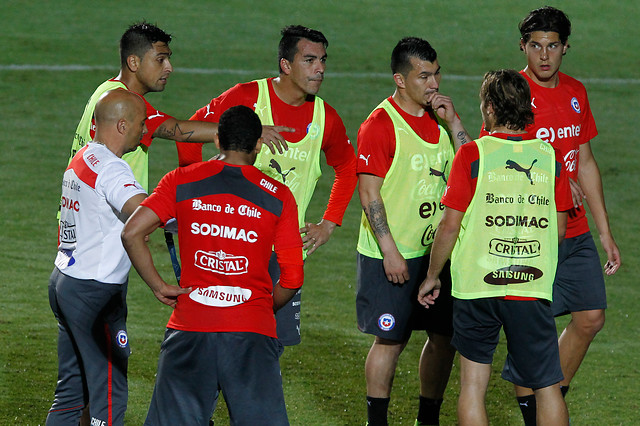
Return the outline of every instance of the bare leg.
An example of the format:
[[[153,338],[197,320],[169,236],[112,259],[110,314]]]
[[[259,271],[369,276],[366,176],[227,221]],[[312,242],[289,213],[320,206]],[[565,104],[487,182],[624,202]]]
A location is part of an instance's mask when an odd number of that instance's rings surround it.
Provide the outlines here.
[[[365,374],[367,385],[367,395],[376,398],[388,398],[390,395],[396,368],[399,357],[407,342],[398,342],[375,337],[374,343],[372,344],[365,363]]]
[[[446,389],[456,351],[454,347],[450,344],[451,337],[432,333],[423,348],[421,355],[419,368],[420,384],[420,395],[427,398],[434,399],[441,399]]]
[[[559,339],[559,344],[560,358],[564,379],[560,384],[565,386],[569,385],[582,362],[592,341],[598,332],[603,328],[605,320],[605,310],[588,310],[590,311],[571,312],[572,319],[562,333]]]
[[[458,403],[458,421],[461,426],[472,425],[485,426],[489,424],[485,404],[486,393],[491,373],[491,364],[483,364],[474,362],[460,355],[460,380],[461,388]]]
[[[569,419],[567,407],[561,393],[559,383],[545,388],[536,389],[535,392],[537,408],[536,415],[537,425],[565,426],[569,425]]]

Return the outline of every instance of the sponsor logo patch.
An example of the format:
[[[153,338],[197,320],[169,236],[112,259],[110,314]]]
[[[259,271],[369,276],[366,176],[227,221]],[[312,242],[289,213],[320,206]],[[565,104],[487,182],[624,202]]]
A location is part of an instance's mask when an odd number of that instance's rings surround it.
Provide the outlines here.
[[[195,254],[195,266],[202,269],[225,275],[238,275],[247,273],[249,261],[246,257],[228,254],[221,250],[216,252],[206,252],[199,249]]]
[[[393,329],[395,325],[395,320],[394,316],[388,313],[386,313],[381,315],[378,319],[378,325],[381,330],[385,331],[389,331]]]
[[[494,256],[510,258],[531,258],[540,256],[540,242],[535,240],[525,240],[516,238],[510,239],[500,239],[494,238],[489,243],[489,253]]]
[[[201,287],[197,288],[190,293],[189,297],[196,302],[209,306],[218,307],[229,307],[239,305],[248,301],[252,294],[251,290],[239,287],[225,286],[210,286],[208,287]]]
[[[521,284],[530,282],[543,276],[543,272],[535,267],[519,265],[512,265],[490,272],[484,277],[484,281],[488,284],[497,285]]]

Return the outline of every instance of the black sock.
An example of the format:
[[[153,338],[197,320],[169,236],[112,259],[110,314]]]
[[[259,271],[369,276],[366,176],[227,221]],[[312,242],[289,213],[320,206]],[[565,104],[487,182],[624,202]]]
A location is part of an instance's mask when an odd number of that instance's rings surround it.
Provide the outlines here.
[[[417,419],[418,424],[423,425],[439,425],[439,419],[440,409],[443,399],[433,399],[420,396],[419,399],[419,410],[418,414]]]
[[[561,385],[560,388],[563,398],[565,397],[569,389],[569,385],[563,386],[565,385]]]
[[[536,402],[535,395],[526,395],[528,396],[517,397],[518,404],[522,413],[525,424],[525,426],[536,426]]]
[[[367,396],[367,406],[368,422],[369,426],[388,426],[387,415],[390,398],[376,398]]]

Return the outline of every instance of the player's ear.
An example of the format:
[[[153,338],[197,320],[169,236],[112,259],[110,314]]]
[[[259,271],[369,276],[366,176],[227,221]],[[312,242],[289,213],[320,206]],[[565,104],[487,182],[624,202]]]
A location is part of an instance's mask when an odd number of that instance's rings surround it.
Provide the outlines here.
[[[522,37],[520,40],[519,47],[520,51],[525,51],[525,47],[526,43],[524,41]]]
[[[281,58],[280,61],[280,66],[281,72],[287,75],[290,74],[291,70],[291,65],[289,61],[285,58]]]
[[[220,145],[219,136],[217,132],[214,136],[214,143],[217,149],[220,150]]]
[[[563,49],[562,54],[563,56],[566,55],[567,51],[570,46],[569,43],[567,43],[563,45]]]
[[[259,138],[258,138],[255,149],[253,150],[257,153],[259,153],[262,147],[263,142],[263,138],[261,137]]]
[[[122,118],[121,119],[117,121],[116,126],[118,132],[123,135],[126,134],[127,128],[127,123],[126,119]]]
[[[395,73],[393,76],[395,82],[397,86],[398,87],[403,89],[405,88],[405,84],[404,77],[401,73]]]
[[[134,72],[138,70],[140,62],[140,58],[136,55],[131,54],[127,58],[126,63],[129,70],[129,71]]]

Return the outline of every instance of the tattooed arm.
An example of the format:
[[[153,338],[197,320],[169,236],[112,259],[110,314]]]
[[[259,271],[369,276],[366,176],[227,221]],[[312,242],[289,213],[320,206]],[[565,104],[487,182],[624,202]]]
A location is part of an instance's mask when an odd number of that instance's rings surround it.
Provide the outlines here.
[[[374,175],[362,173],[358,175],[359,183],[358,189],[362,207],[380,247],[383,257],[383,263],[386,276],[390,282],[403,284],[409,278],[408,267],[406,261],[398,250],[389,227],[384,203],[380,194],[380,189],[383,183],[384,179]]]
[[[155,131],[152,137],[173,140],[180,142],[213,142],[214,136],[217,132],[218,127],[218,123],[213,123],[201,121],[179,120],[172,117],[163,122]]]

